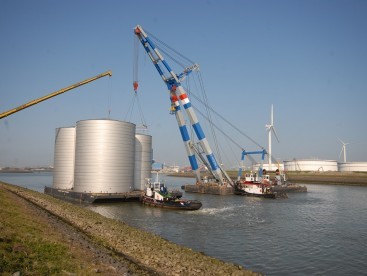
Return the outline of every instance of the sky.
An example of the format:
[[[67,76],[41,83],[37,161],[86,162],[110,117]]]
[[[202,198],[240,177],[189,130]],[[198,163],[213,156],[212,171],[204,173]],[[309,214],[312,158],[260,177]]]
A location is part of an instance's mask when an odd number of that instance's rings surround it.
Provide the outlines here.
[[[209,103],[212,108],[262,146],[267,148],[267,134],[265,125],[270,123],[270,106],[274,104],[274,123],[279,139],[279,144],[273,136],[272,155],[276,160],[311,159],[342,160],[340,153],[342,145],[338,138],[347,143],[347,161],[367,161],[367,82],[367,1],[360,0],[243,0],[209,1],[199,0],[177,1],[159,0],[155,1],[37,0],[0,0],[0,113],[50,93],[111,69],[114,76],[103,78],[16,113],[0,120],[0,167],[45,166],[53,165],[54,153],[55,128],[73,126],[80,120],[108,118],[118,120],[130,120],[138,124],[142,121],[138,113],[129,118],[129,108],[133,99],[134,27],[138,24],[175,49],[200,65],[200,71]],[[170,103],[166,87],[139,44],[139,83],[138,98],[149,133],[153,138],[154,161],[184,166],[189,164],[175,118],[169,114]],[[218,146],[224,153],[218,154],[225,168],[234,167],[241,157],[240,149],[227,145],[228,138],[218,136]],[[258,146],[218,121],[217,127],[239,143],[245,150],[258,150]],[[206,135],[213,150],[217,147],[208,130]]]

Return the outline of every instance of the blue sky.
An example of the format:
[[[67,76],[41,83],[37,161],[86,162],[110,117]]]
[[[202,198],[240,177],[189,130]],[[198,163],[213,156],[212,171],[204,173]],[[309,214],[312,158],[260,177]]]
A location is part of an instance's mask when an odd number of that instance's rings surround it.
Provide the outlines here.
[[[349,143],[347,150],[347,161],[367,161],[367,130],[366,123],[367,83],[367,1],[348,0],[236,1],[66,1],[34,1],[0,0],[0,113],[29,101],[108,70],[113,70],[113,78],[104,78],[14,114],[0,121],[0,167],[53,165],[55,128],[75,125],[77,121],[86,119],[107,118],[109,109],[111,119],[125,120],[132,97],[133,65],[133,29],[138,23],[175,49],[199,64],[210,106],[260,144],[267,148],[267,134],[264,125],[270,122],[270,106],[274,103],[274,120],[280,143],[273,140],[273,156],[280,160],[312,158],[338,160],[341,147],[337,137]],[[169,114],[169,100],[165,86],[140,46],[139,79],[139,97],[145,119],[153,138],[154,160],[170,164],[187,165],[188,163],[175,118]],[[220,147],[224,149],[223,162],[227,167],[234,165],[242,155],[237,148],[226,149],[225,139],[219,138]],[[226,132],[247,149],[258,149],[254,144],[223,126]]]

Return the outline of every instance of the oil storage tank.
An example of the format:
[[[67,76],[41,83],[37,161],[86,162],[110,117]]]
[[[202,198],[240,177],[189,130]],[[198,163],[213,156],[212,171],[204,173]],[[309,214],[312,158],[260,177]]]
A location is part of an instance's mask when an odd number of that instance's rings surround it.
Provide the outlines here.
[[[291,160],[283,161],[284,165],[284,170],[287,171],[338,171],[338,167],[337,162],[336,160],[329,160],[309,159],[295,159]]]
[[[343,163],[338,163],[338,165],[339,171],[344,172],[366,172],[367,170],[367,162],[347,162]]]
[[[147,178],[151,178],[152,160],[152,136],[143,134],[135,134],[135,160],[134,183],[134,188],[138,190],[144,190],[146,182],[147,182]]]
[[[75,181],[74,188],[74,192],[95,193],[119,193],[128,192],[133,190],[134,173],[135,129],[135,124],[121,121],[105,119],[97,119],[95,120],[86,120],[78,121],[76,125],[75,162],[75,170],[74,177]]]
[[[65,127],[61,128],[57,128],[55,132],[54,162],[53,179],[53,188],[60,189],[72,189],[74,185],[74,171],[75,149],[75,136],[76,132],[75,127]]]

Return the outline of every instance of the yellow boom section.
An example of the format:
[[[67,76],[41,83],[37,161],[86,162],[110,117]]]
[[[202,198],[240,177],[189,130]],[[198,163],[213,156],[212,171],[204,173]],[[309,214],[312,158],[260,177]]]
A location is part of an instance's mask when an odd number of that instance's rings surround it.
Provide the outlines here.
[[[34,105],[51,98],[78,87],[86,84],[93,81],[106,76],[112,76],[112,71],[108,71],[103,73],[75,84],[71,85],[67,87],[42,97],[31,101],[18,107],[12,109],[7,111],[0,114],[0,119],[1,119],[19,111]]]

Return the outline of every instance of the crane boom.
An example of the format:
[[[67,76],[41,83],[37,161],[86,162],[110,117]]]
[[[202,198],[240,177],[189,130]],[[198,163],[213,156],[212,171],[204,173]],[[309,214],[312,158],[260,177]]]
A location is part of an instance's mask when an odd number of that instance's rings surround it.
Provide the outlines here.
[[[193,142],[189,136],[186,124],[181,110],[181,106],[183,107],[188,117],[207,160],[208,168],[215,177],[218,182],[225,185],[222,172],[223,170],[216,160],[207,140],[186,92],[181,83],[184,78],[193,71],[199,70],[199,66],[195,64],[187,68],[180,74],[176,75],[153,42],[140,25],[137,25],[134,29],[134,33],[139,39],[152,62],[162,79],[167,86],[176,118],[189,160],[193,171],[198,181],[201,181],[200,176],[200,172],[195,154],[195,150],[193,146]],[[225,175],[224,176],[227,181],[232,184],[231,179]]]
[[[31,101],[27,103],[7,111],[2,113],[0,113],[0,119],[4,118],[12,114],[39,103],[46,100],[61,94],[78,87],[86,84],[103,77],[108,76],[112,76],[112,71],[107,71],[103,73],[93,77],[89,78],[78,83],[74,84],[62,89],[42,97]]]

